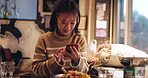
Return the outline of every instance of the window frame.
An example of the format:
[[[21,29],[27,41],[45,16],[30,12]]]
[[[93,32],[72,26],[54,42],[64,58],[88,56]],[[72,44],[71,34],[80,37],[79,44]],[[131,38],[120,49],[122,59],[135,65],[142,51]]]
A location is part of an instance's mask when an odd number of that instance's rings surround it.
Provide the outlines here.
[[[114,17],[113,22],[114,20],[113,25],[113,29],[109,31],[113,32],[112,37],[113,35],[113,43],[119,43],[119,31],[120,33],[119,29],[120,23],[118,22],[120,22],[119,18],[120,20],[120,16],[119,13],[120,15],[120,10],[119,5],[120,7],[119,0],[114,0],[113,4],[114,4],[113,8],[114,7],[113,11],[114,9],[113,14],[114,12],[113,16],[114,14],[113,19]],[[125,27],[124,32],[125,30],[124,39],[124,44],[129,45],[130,45],[130,41],[129,38],[131,34],[129,34],[130,32],[131,21],[130,17],[131,19],[132,9],[132,0],[126,0],[126,8],[125,23]]]

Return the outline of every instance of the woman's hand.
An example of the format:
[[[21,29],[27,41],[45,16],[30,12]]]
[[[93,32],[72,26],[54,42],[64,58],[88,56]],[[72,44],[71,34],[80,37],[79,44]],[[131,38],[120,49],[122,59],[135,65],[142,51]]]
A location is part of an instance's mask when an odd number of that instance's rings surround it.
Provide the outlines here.
[[[67,56],[71,58],[72,62],[74,65],[78,65],[80,59],[80,55],[81,56],[79,52],[80,52],[80,51],[79,47],[77,51],[76,47],[72,46],[70,46],[71,53],[70,53],[66,51],[65,54]]]
[[[62,64],[63,66],[64,62],[64,57],[65,49],[63,48],[58,50],[57,50],[54,55],[56,59],[59,63],[60,64]]]

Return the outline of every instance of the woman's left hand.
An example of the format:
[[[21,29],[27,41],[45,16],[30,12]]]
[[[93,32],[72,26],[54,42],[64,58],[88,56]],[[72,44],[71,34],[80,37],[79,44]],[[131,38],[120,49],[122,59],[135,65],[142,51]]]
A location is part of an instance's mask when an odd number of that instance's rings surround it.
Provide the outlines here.
[[[74,65],[78,65],[79,61],[81,56],[79,52],[80,52],[80,51],[79,47],[77,51],[76,47],[72,46],[70,47],[71,53],[67,52],[65,52],[66,56],[70,57]]]

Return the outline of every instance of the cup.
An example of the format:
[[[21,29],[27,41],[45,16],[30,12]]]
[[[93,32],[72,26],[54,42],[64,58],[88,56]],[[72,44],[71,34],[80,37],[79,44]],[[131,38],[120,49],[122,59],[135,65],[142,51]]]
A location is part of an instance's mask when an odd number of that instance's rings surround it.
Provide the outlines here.
[[[1,78],[12,78],[13,77],[13,73],[15,69],[15,63],[13,62],[1,62]]]

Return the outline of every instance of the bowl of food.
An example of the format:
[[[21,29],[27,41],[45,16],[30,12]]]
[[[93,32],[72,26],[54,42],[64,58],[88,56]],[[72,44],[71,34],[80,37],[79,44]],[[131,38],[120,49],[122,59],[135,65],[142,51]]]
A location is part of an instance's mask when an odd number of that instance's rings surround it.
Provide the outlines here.
[[[88,74],[76,71],[71,71],[73,70],[69,71],[67,72],[69,73],[63,74],[58,74],[51,77],[52,78],[90,78],[90,74],[89,76]]]

